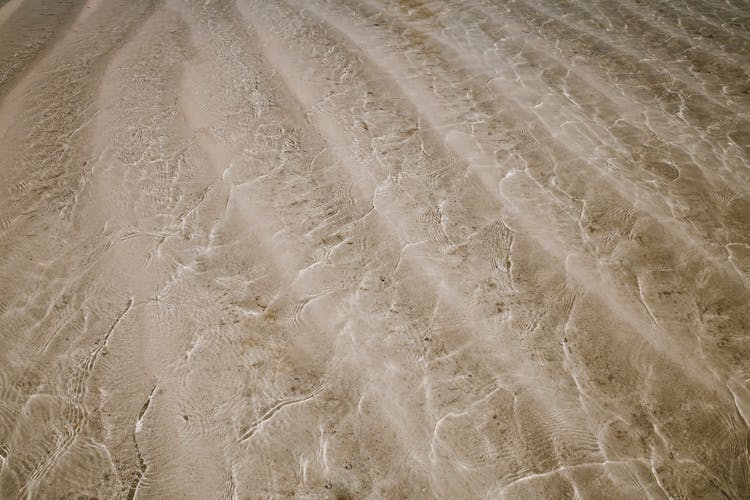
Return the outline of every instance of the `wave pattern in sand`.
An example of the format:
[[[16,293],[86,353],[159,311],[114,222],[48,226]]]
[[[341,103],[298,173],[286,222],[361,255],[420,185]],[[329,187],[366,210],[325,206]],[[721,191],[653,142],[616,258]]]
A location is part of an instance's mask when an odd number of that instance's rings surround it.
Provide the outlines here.
[[[750,4],[741,0],[561,0],[0,0],[0,498],[748,498],[750,489]]]

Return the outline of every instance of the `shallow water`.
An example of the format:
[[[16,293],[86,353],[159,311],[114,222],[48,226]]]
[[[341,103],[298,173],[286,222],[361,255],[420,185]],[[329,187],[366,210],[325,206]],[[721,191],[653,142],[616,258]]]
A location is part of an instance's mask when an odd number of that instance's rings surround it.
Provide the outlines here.
[[[740,0],[644,1],[356,0],[0,0],[0,498],[748,498],[750,492],[750,4]]]

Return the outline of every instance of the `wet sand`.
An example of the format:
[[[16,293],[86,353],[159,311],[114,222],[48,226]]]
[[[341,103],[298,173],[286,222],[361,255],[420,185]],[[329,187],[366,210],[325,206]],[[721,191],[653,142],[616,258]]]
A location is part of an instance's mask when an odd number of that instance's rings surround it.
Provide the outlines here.
[[[648,1],[356,0],[0,0],[0,498],[290,498],[732,498],[750,498],[750,4],[741,0]]]

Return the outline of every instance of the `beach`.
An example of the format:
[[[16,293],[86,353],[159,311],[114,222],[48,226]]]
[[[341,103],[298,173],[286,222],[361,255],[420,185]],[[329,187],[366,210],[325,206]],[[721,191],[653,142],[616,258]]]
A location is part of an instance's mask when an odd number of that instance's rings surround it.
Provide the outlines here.
[[[750,4],[742,0],[543,0],[0,0],[0,498],[90,499],[423,498],[739,499],[750,497]]]

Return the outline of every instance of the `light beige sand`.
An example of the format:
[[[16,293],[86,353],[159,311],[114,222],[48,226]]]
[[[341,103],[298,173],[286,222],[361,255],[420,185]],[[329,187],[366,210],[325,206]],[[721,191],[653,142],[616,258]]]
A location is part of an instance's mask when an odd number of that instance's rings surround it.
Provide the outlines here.
[[[0,9],[0,498],[446,498],[750,498],[750,5],[741,0],[653,1],[407,0],[9,0]]]

